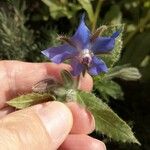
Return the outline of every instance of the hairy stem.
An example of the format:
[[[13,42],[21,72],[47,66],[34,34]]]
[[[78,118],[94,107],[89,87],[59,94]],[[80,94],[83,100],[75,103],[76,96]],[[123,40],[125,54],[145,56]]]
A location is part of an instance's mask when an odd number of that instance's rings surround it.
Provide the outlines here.
[[[96,10],[94,16],[95,16],[94,19],[92,26],[92,32],[94,32],[96,27],[98,16],[101,9],[102,4],[104,0],[98,0]]]

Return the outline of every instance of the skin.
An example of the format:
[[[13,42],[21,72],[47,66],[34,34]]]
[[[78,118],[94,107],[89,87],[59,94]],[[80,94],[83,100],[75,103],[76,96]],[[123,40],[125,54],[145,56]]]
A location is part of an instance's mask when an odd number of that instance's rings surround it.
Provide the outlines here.
[[[31,91],[33,85],[39,81],[44,79],[49,76],[53,76],[59,80],[60,80],[60,72],[63,68],[69,70],[70,66],[63,64],[58,65],[51,63],[28,63],[16,61],[0,61],[0,80],[1,84],[0,97],[0,149],[3,150],[9,149],[14,150],[21,150],[19,149],[28,150],[57,150],[55,149],[64,150],[106,150],[104,143],[87,135],[94,130],[95,126],[94,121],[92,114],[74,102],[70,102],[65,104],[58,102],[49,102],[41,104],[36,105],[22,110],[16,111],[11,107],[6,105],[6,101],[10,100],[10,99],[15,97],[19,94],[27,93]],[[86,76],[80,80],[80,89],[87,91],[91,91],[93,84],[92,78],[86,73]]]

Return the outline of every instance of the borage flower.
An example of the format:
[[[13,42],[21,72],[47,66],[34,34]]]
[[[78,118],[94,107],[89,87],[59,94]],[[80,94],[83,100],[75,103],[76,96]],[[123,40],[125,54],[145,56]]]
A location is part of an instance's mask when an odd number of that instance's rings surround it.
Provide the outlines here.
[[[99,33],[104,29],[102,28],[97,29],[95,33],[91,34],[90,30],[88,28],[85,24],[84,19],[85,15],[82,15],[80,23],[78,28],[74,35],[70,38],[65,37],[60,35],[60,39],[66,42],[66,43],[61,45],[57,47],[51,47],[41,52],[46,56],[53,62],[58,64],[66,60],[70,59],[71,61],[72,71],[72,75],[77,76],[86,71],[87,71],[92,75],[97,75],[101,72],[107,72],[108,69],[106,65],[103,60],[96,57],[97,54],[109,53],[114,47],[115,43],[115,38],[119,35],[119,31],[112,34],[112,36],[108,37],[103,37],[99,36]]]

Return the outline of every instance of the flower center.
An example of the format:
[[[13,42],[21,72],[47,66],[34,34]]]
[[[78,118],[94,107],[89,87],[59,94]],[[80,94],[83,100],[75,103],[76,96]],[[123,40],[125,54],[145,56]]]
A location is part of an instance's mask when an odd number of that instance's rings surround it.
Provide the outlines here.
[[[91,50],[87,49],[83,49],[80,54],[80,59],[82,64],[89,66],[92,60],[93,52],[92,54]]]

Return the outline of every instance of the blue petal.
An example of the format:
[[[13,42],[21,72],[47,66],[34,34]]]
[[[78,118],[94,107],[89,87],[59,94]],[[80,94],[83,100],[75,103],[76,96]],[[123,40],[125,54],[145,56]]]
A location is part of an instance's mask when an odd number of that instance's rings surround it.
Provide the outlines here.
[[[91,35],[90,31],[87,26],[86,26],[84,21],[85,15],[83,14],[81,18],[79,26],[76,31],[72,38],[72,40],[76,43],[77,47],[79,47],[81,49],[87,48],[90,41],[90,33]]]
[[[93,44],[91,50],[96,54],[101,53],[105,53],[111,51],[114,47],[115,43],[115,39],[119,34],[119,32],[115,32],[111,37],[98,37]]]
[[[107,72],[108,70],[108,69],[105,63],[104,62],[104,61],[100,60],[102,59],[99,59],[95,56],[92,57],[91,67],[89,69],[89,73],[92,75],[97,75],[101,72]]]
[[[116,33],[115,31],[111,37],[113,38],[117,38],[119,36],[120,32],[117,31]]]
[[[72,59],[71,63],[72,69],[71,73],[73,76],[77,76],[81,74],[81,73],[84,68],[84,66],[76,59]]]
[[[49,48],[41,52],[43,53],[43,54],[49,58],[52,62],[56,63],[60,63],[65,60],[74,56],[77,52],[77,50],[69,45],[67,44],[63,44],[63,45],[56,47]]]
[[[58,64],[66,60],[67,59],[71,58],[72,57],[72,53],[68,52],[63,52],[65,53],[59,54],[57,55],[52,58],[51,57],[51,61]]]

